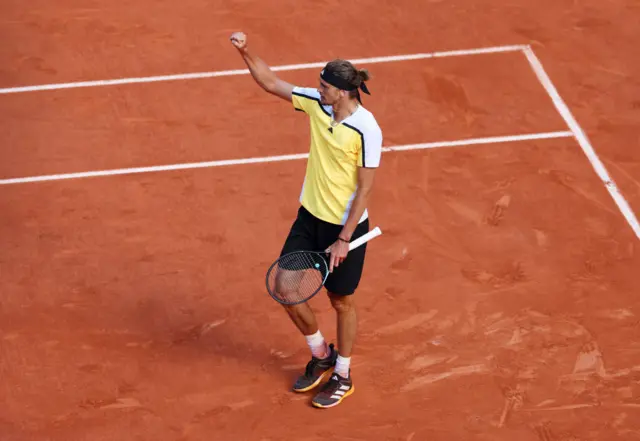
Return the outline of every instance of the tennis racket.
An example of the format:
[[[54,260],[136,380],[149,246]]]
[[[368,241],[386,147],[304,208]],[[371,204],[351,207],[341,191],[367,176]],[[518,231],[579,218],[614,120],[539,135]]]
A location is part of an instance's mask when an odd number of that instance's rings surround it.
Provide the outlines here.
[[[281,304],[290,305],[300,304],[307,301],[320,291],[329,276],[329,257],[328,249],[323,252],[311,251],[296,251],[283,255],[269,267],[266,277],[266,286],[271,297]],[[349,243],[349,252],[381,234],[380,228],[377,227]]]

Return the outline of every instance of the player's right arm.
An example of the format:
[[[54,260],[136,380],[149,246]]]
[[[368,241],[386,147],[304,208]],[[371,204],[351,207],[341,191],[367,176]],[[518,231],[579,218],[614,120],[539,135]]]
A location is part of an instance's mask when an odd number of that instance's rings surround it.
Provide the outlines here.
[[[247,39],[245,34],[241,32],[234,32],[230,38],[231,42],[238,50],[249,69],[251,74],[256,82],[266,91],[291,103],[294,86],[280,79],[269,67],[265,62],[258,57],[249,53],[247,46]]]

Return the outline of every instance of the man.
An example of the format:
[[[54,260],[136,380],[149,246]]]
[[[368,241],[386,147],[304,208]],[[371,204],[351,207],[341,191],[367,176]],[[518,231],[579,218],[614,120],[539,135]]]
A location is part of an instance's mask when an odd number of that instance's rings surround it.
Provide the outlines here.
[[[379,166],[382,146],[382,134],[374,116],[361,105],[360,91],[370,94],[364,82],[370,78],[367,70],[359,70],[346,60],[330,61],[320,73],[319,89],[296,87],[278,78],[262,60],[248,51],[246,34],[237,31],[229,38],[241,55],[255,81],[266,91],[291,103],[297,111],[305,112],[310,119],[311,138],[309,158],[300,198],[301,206],[280,255],[297,250],[329,250],[329,275],[325,284],[331,303],[337,314],[337,349],[326,343],[318,327],[315,315],[307,303],[285,307],[292,321],[304,336],[311,351],[311,360],[292,388],[297,392],[306,392],[318,386],[326,375],[331,375],[329,380],[314,398],[311,404],[321,408],[333,407],[355,392],[350,370],[351,355],[356,333],[357,319],[353,296],[361,278],[366,250],[366,244],[349,252],[348,243],[369,231],[367,206],[373,185],[375,169]]]

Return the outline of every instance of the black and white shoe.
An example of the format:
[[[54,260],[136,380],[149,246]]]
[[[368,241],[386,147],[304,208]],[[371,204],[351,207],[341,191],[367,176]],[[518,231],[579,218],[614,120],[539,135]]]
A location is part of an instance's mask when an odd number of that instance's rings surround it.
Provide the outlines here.
[[[320,408],[328,408],[333,407],[341,403],[344,399],[352,394],[355,389],[352,381],[351,374],[347,379],[334,372],[331,376],[330,380],[324,385],[320,391],[314,398],[312,402],[313,406]]]
[[[318,386],[325,377],[330,374],[336,363],[337,356],[337,352],[334,348],[334,344],[329,344],[329,354],[326,358],[322,359],[314,357],[308,363],[305,370],[305,373],[298,378],[293,387],[293,391],[301,393],[308,391]]]

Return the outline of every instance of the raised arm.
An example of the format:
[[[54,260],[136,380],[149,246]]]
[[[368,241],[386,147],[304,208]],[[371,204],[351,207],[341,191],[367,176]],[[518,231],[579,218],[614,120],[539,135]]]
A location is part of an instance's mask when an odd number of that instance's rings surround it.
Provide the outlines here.
[[[291,102],[294,86],[280,79],[269,67],[265,62],[258,57],[249,53],[247,45],[247,38],[245,34],[241,32],[234,32],[230,38],[231,42],[238,50],[249,69],[251,74],[256,82],[266,91],[287,101]]]

